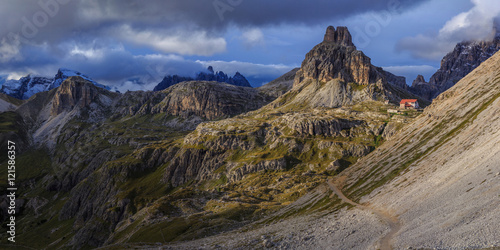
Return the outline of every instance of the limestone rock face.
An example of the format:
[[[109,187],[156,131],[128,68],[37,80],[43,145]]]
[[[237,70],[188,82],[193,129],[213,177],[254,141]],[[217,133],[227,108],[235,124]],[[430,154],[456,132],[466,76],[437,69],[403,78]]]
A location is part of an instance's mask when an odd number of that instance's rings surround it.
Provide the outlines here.
[[[64,81],[54,96],[51,113],[54,117],[64,111],[70,111],[76,106],[82,108],[91,104],[98,94],[98,92],[93,84],[87,81],[80,77],[71,77]]]
[[[500,50],[500,36],[498,33],[492,41],[469,41],[458,43],[453,50],[444,57],[441,62],[441,66],[438,71],[431,76],[428,84],[422,79],[417,79],[410,90],[413,93],[421,96],[429,100],[436,98],[440,94],[453,86],[464,77],[471,72],[483,62],[489,58],[499,50]]]
[[[381,67],[376,67],[371,64],[371,59],[362,52],[356,49],[352,41],[351,35],[346,27],[337,27],[337,31],[333,26],[329,26],[324,37],[324,41],[316,46],[306,55],[305,59],[302,63],[301,68],[297,73],[294,86],[306,79],[314,79],[320,81],[327,82],[336,79],[346,82],[353,82],[357,84],[364,85],[375,83],[389,83],[399,87],[405,89],[405,81],[404,77],[399,77],[385,71]]]
[[[431,77],[429,83],[437,85],[441,93],[448,89],[465,76],[494,54],[500,49],[500,36],[497,36],[493,41],[487,42],[484,41],[480,42],[464,42],[457,44],[454,50],[446,55],[442,60],[440,69]]]
[[[392,85],[396,86],[404,90],[408,90],[409,87],[406,83],[406,78],[402,76],[397,76],[389,72],[385,71],[383,71],[388,83]],[[383,70],[382,68],[381,70]]]
[[[370,58],[366,56],[360,51],[358,51],[352,46],[347,47],[336,43],[321,43],[313,48],[306,56],[298,73],[299,80],[306,79],[315,79],[326,82],[338,78],[346,82],[354,82],[364,85],[377,82],[377,80],[382,79],[381,75],[373,69]]]
[[[244,88],[232,85],[216,82],[191,81],[178,84],[168,89],[162,94],[163,98],[158,104],[151,103],[140,108],[138,112],[142,114],[153,113],[151,114],[166,113],[176,116],[186,117],[192,115],[196,115],[203,118],[210,119],[228,117],[260,108],[262,106],[268,102],[265,95],[259,93],[257,90]]]
[[[230,170],[227,177],[229,181],[234,182],[241,180],[244,177],[249,174],[265,170],[285,170],[287,166],[285,158],[280,158],[272,160],[262,161],[256,164],[243,164],[243,166],[239,166],[238,164],[231,164],[227,167],[232,170]]]
[[[296,119],[290,122],[289,126],[296,131],[297,135],[302,136],[316,136],[318,135],[330,137],[335,136],[340,136],[343,130],[348,129],[352,127],[359,126],[362,122],[357,122],[339,119],[310,119],[305,118],[301,119]]]
[[[329,26],[326,31],[326,33],[324,37],[324,42],[333,42],[339,44],[343,46],[355,46],[352,42],[352,37],[350,33],[347,28],[348,27],[337,27],[337,31],[333,26]]]

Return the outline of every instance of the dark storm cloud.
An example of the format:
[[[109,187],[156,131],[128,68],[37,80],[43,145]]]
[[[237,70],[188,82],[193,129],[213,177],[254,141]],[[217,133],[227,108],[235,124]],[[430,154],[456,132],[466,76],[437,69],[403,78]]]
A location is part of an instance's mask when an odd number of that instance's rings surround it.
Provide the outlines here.
[[[191,23],[206,29],[215,29],[224,27],[231,23],[246,26],[255,26],[285,23],[301,23],[312,24],[327,20],[344,18],[351,15],[368,11],[386,10],[392,6],[396,6],[402,10],[425,1],[405,0],[388,0],[384,1],[362,0],[312,0],[308,1],[288,0],[275,1],[263,0],[211,0],[205,1],[195,0],[169,1],[155,0],[146,2],[137,0],[124,1],[120,0],[109,0],[107,1],[95,1],[92,7],[97,15],[116,17],[123,20],[135,20],[149,24],[153,23],[168,26],[173,22],[181,21]]]
[[[0,65],[3,73],[13,72],[17,75],[31,72],[43,75],[53,75],[58,67],[66,67],[81,71],[94,78],[116,84],[120,84],[131,78],[136,78],[136,85],[140,82],[153,83],[166,74],[192,75],[206,66],[197,62],[186,60],[181,57],[162,55],[162,53],[192,56],[208,56],[225,52],[227,48],[224,36],[229,28],[257,28],[275,25],[292,25],[296,24],[315,25],[333,21],[370,11],[394,10],[403,11],[428,0],[385,0],[381,1],[367,0],[312,0],[308,1],[288,0],[276,0],[272,1],[254,0],[100,0],[2,0],[0,5]],[[245,65],[250,77],[261,79],[271,79],[287,69],[270,65]],[[147,48],[146,53],[132,53],[125,48],[135,46],[140,49]],[[249,69],[258,69],[260,73],[265,68],[272,70],[268,75],[260,76]],[[240,70],[240,63],[230,62],[227,67]],[[258,44],[261,40],[251,40]]]
[[[389,0],[383,1],[361,0],[356,1],[350,0],[329,1],[325,0],[298,1],[232,0],[178,0],[174,1],[154,0],[147,1],[131,0],[85,0],[7,0],[0,3],[0,21],[3,25],[0,29],[0,36],[4,37],[9,34],[20,34],[29,40],[37,42],[42,41],[54,41],[71,38],[79,38],[87,36],[104,35],[108,28],[126,24],[136,29],[178,29],[191,30],[202,29],[211,33],[223,30],[230,24],[235,24],[239,26],[260,26],[265,25],[302,23],[307,24],[315,24],[326,20],[339,19],[359,13],[370,11],[384,10],[395,7],[403,10],[426,0]]]

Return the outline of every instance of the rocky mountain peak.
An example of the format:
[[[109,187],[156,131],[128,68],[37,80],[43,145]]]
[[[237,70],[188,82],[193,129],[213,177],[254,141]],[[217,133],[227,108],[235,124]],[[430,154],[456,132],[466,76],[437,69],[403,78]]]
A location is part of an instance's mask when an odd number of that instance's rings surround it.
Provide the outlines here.
[[[418,75],[416,79],[413,81],[412,86],[413,87],[417,86],[418,85],[427,83],[422,75]]]
[[[59,88],[55,94],[52,105],[51,115],[55,116],[65,111],[70,111],[76,106],[82,108],[91,104],[98,94],[96,86],[90,82],[86,80],[79,76],[73,76],[63,81]]]
[[[421,96],[429,100],[436,98],[440,94],[453,86],[464,77],[493,55],[500,50],[500,36],[496,36],[492,41],[466,41],[458,43],[453,50],[443,57],[440,68],[431,77],[428,84],[412,85],[411,92]]]
[[[303,89],[299,95],[301,97],[296,100],[304,101],[308,101],[312,106],[316,107],[320,106],[333,108],[345,105],[350,105],[369,100],[389,100],[394,103],[400,102],[403,96],[409,97],[410,94],[406,91],[407,88],[405,78],[396,76],[382,69],[371,64],[371,59],[353,45],[351,35],[346,27],[337,27],[329,26],[324,37],[324,41],[314,47],[311,51],[307,53],[299,71],[297,71],[294,81],[293,88],[298,90]]]
[[[339,26],[338,26],[336,30],[333,26],[329,26],[326,31],[323,42],[333,42],[343,46],[355,46],[352,42],[352,37],[347,27]]]
[[[302,63],[301,68],[297,74],[300,77],[295,79],[297,83],[305,79],[312,79],[327,82],[336,79],[346,82],[352,82],[363,85],[377,82],[386,78],[381,68],[374,67],[371,63],[371,59],[362,52],[357,50],[352,43],[351,35],[346,27],[339,27],[335,30],[334,26],[329,26],[326,31],[325,37],[323,42],[317,45],[307,54],[305,59]]]

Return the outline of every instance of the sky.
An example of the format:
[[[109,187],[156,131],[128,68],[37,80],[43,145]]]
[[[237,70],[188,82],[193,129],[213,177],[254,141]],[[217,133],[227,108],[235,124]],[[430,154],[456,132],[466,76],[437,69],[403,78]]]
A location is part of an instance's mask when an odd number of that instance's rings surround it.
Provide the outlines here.
[[[500,5],[497,0],[302,0],[168,0],[0,0],[0,75],[7,79],[17,79],[28,74],[53,77],[59,68],[69,68],[82,72],[97,81],[122,91],[131,90],[151,90],[165,75],[174,74],[192,76],[212,65],[216,71],[223,71],[229,75],[240,71],[256,88],[301,65],[306,53],[322,40],[327,26],[347,26],[352,34],[354,45],[372,59],[372,63],[398,75],[406,76],[408,85],[421,73],[427,80],[439,67],[441,58],[459,42],[465,40],[492,40],[494,23],[500,15]]]

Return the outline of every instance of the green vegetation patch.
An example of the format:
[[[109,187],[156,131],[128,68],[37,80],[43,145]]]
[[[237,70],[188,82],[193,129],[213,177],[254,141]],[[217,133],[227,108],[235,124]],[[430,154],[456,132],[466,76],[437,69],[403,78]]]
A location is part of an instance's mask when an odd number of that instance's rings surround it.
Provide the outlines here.
[[[0,113],[0,133],[13,132],[20,134],[22,126],[19,125],[22,124],[22,117],[16,113],[11,111],[7,111],[9,112],[4,112]]]

